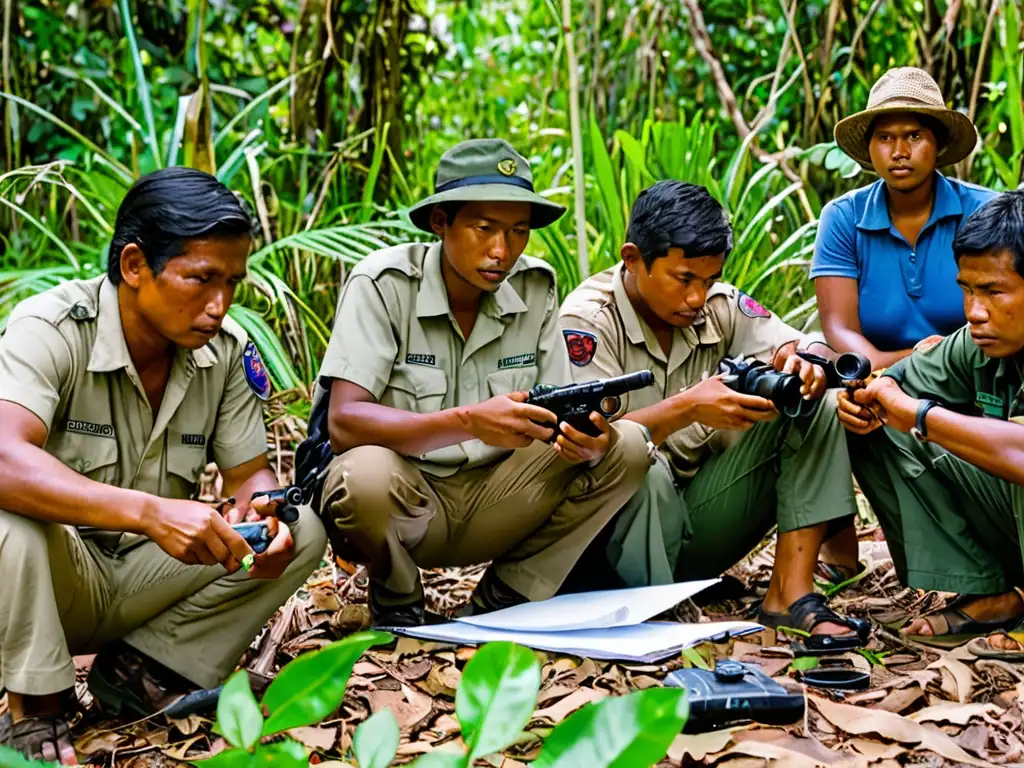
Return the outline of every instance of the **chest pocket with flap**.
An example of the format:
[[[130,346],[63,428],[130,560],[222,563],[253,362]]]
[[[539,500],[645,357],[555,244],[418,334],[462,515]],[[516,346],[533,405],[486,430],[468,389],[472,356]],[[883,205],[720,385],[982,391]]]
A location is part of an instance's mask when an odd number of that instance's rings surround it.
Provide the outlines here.
[[[176,429],[168,427],[166,434],[166,450],[167,468],[169,472],[184,479],[190,484],[198,483],[200,476],[208,462],[207,446],[208,437],[204,435],[201,443],[197,442],[198,435],[186,434]]]
[[[447,390],[447,377],[444,371],[436,368],[411,364],[398,364],[393,367],[390,379],[381,400],[381,404],[416,413],[428,413],[441,410]]]
[[[538,366],[526,366],[518,368],[512,368],[493,372],[487,375],[487,384],[491,397],[517,391],[528,392],[537,382]]]
[[[53,434],[46,446],[46,450],[71,469],[95,481],[116,486],[118,479],[118,458],[119,454],[117,440],[112,436],[89,435],[65,431],[58,431]]]

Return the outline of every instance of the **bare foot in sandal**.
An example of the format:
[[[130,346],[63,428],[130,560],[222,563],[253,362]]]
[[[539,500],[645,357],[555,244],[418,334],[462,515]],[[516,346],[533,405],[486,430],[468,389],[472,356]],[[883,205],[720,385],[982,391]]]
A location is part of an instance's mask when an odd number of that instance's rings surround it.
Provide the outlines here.
[[[5,717],[10,718],[3,728],[3,735],[0,741],[30,759],[41,759],[69,766],[79,765],[72,741],[68,719],[64,714],[70,697],[68,692],[43,696],[21,695],[8,691],[8,699],[11,712]]]
[[[958,603],[954,610],[977,623],[988,623],[1011,622],[1024,616],[1024,601],[1017,591],[1011,591],[1000,595],[975,597]],[[955,634],[957,628],[950,625],[957,622],[947,614],[952,605],[940,611],[917,618],[901,630],[903,634],[924,637],[935,637],[947,634]]]

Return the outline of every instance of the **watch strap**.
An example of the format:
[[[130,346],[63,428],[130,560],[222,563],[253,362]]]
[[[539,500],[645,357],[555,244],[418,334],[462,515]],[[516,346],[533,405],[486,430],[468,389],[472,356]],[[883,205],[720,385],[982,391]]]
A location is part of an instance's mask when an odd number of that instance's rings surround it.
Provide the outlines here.
[[[915,424],[911,431],[914,437],[922,441],[928,440],[927,432],[926,417],[929,411],[938,405],[936,401],[928,399],[922,399],[917,407]]]

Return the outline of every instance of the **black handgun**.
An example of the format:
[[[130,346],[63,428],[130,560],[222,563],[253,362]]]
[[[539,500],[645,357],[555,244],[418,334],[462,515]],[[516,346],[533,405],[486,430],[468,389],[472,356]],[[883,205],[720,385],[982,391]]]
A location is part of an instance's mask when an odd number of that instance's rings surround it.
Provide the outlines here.
[[[620,395],[644,388],[654,383],[653,373],[648,369],[612,378],[563,386],[547,385],[537,385],[531,389],[526,402],[549,410],[557,416],[556,432],[552,439],[558,435],[557,425],[563,422],[592,437],[600,437],[601,431],[589,420],[589,413],[597,411],[607,418],[617,413],[620,407]]]
[[[299,516],[298,505],[304,503],[303,490],[298,486],[292,485],[285,488],[257,492],[252,495],[251,499],[266,495],[271,502],[277,502],[278,506],[275,515],[281,522],[290,525],[297,521]],[[251,547],[254,553],[261,554],[268,548],[272,539],[264,521],[236,523],[233,527]]]

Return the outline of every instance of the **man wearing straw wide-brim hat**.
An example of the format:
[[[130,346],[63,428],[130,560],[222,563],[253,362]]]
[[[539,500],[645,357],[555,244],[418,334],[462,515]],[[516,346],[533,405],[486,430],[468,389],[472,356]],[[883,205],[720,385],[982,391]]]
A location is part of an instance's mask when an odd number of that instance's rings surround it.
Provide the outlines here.
[[[869,170],[876,170],[868,147],[874,125],[882,116],[914,114],[932,132],[939,145],[934,165],[939,168],[955,164],[969,156],[976,147],[978,137],[974,125],[966,115],[946,107],[941,93],[935,81],[923,70],[912,67],[900,67],[888,71],[872,86],[866,109],[842,120],[836,125],[834,133],[837,144],[863,167]]]
[[[995,195],[992,191],[944,175],[937,170],[968,158],[978,143],[977,131],[967,116],[947,107],[939,88],[927,72],[910,66],[887,70],[871,88],[867,108],[838,122],[834,138],[841,149],[865,168],[877,172],[880,180],[830,201],[822,210],[811,269],[823,331],[828,342],[839,351],[865,354],[876,369],[886,367],[954,332],[966,322],[951,245],[962,221]],[[852,525],[822,549],[822,562],[845,563],[858,550]],[[821,575],[839,582],[850,574],[826,567]]]

